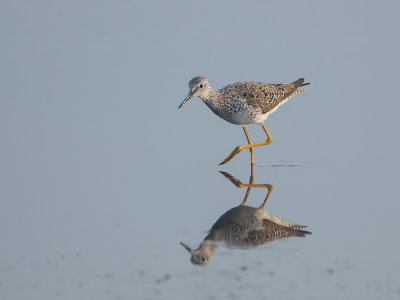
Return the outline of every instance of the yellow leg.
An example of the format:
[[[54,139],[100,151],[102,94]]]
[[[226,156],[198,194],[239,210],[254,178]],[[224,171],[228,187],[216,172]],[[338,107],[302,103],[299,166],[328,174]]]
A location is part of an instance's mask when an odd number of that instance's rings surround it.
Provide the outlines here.
[[[245,126],[242,126],[243,129],[246,136],[246,138],[248,142],[249,146],[250,144],[251,146],[252,142],[250,138],[249,135]],[[251,156],[251,164],[253,167],[254,163],[254,148],[249,148]]]
[[[226,159],[220,163],[220,165],[224,164],[228,162],[240,152],[245,149],[257,147],[267,145],[271,143],[272,142],[272,138],[265,126],[266,125],[262,124],[261,125],[267,136],[267,140],[258,143],[241,146],[236,147]],[[247,131],[246,129],[245,134]]]

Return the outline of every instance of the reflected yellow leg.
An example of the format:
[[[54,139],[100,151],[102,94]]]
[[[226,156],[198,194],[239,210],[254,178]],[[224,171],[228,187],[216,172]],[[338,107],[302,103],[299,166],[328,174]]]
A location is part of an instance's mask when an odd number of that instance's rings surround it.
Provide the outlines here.
[[[241,146],[236,147],[226,159],[220,163],[220,165],[224,164],[228,162],[240,152],[245,149],[257,147],[267,145],[271,143],[273,139],[272,138],[265,126],[266,125],[262,124],[261,125],[267,136],[267,140],[258,143]],[[247,133],[247,129],[246,131],[243,125],[243,127],[246,133]],[[246,138],[248,135],[249,134],[246,134]]]
[[[248,187],[253,188],[251,187],[260,188],[268,188],[271,186],[268,184],[254,184],[254,167],[252,164],[251,169],[251,175],[249,180],[249,184],[245,184],[240,181],[230,174],[226,172],[220,171],[221,175],[222,174],[229,180],[238,188]]]
[[[251,175],[250,175],[248,187],[244,198],[241,204],[243,206],[245,206],[250,193],[252,187],[254,183],[254,164],[252,161],[251,168]],[[244,127],[245,133],[247,133],[247,132]],[[251,140],[249,142],[249,144],[251,144]],[[250,152],[253,154],[254,152],[255,151]],[[252,154],[252,160],[254,156]],[[249,148],[252,149],[253,151],[253,148]],[[248,138],[249,141],[250,138]],[[246,135],[247,137],[247,134]]]
[[[249,182],[248,184],[243,184],[242,182],[231,175],[229,173],[221,171],[219,172],[222,174],[233,183],[236,187],[240,188],[247,187],[247,190],[244,198],[241,204],[239,205],[244,206],[245,206],[251,190],[253,188],[266,188],[268,189],[268,193],[263,203],[260,207],[261,208],[265,208],[265,204],[266,205],[271,193],[274,187],[270,184],[254,184],[254,165],[251,165],[251,173],[250,177]]]
[[[266,185],[268,189],[268,193],[261,207],[259,208],[264,208],[268,200],[273,189],[273,186],[269,184],[266,184]]]

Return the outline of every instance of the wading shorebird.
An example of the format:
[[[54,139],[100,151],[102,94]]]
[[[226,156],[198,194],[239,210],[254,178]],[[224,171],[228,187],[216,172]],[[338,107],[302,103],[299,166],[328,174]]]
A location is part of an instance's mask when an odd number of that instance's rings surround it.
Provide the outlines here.
[[[254,172],[252,168],[249,184],[244,184],[226,172],[221,172],[224,176],[232,182],[235,186],[240,188],[247,187],[245,197],[240,205],[229,210],[222,215],[215,223],[200,245],[197,249],[193,249],[181,242],[180,244],[190,253],[191,257],[190,259],[193,264],[200,265],[207,265],[220,244],[224,244],[231,248],[250,249],[257,246],[269,243],[275,240],[293,237],[304,237],[312,233],[303,229],[307,226],[295,224],[272,214],[265,209],[266,204],[273,188],[271,184],[254,184]],[[268,192],[263,204],[259,207],[251,207],[246,204],[251,188],[267,188]]]
[[[227,163],[242,150],[249,149],[251,154],[251,164],[254,164],[254,147],[267,145],[272,142],[272,138],[268,131],[263,123],[269,115],[275,111],[280,106],[292,97],[296,95],[305,93],[305,90],[297,90],[301,87],[311,83],[304,83],[304,78],[300,78],[292,83],[278,84],[271,84],[260,82],[238,82],[224,87],[217,91],[212,88],[205,77],[197,76],[190,80],[188,85],[190,90],[187,96],[179,106],[180,109],[190,98],[197,96],[218,116],[230,123],[242,126],[249,145],[238,146],[232,151],[230,155],[223,160],[220,165]],[[267,136],[267,140],[253,144],[246,129],[247,124],[260,124]]]

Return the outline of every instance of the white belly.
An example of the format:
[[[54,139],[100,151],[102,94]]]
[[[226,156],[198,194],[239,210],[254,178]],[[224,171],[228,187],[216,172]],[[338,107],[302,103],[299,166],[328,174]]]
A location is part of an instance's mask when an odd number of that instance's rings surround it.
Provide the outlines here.
[[[223,113],[219,113],[214,111],[215,113],[225,120],[233,124],[239,125],[256,124],[260,124],[264,122],[268,115],[268,113],[264,114],[262,114],[261,108],[256,108],[256,109],[250,106],[245,105],[241,105],[240,109],[234,109]]]

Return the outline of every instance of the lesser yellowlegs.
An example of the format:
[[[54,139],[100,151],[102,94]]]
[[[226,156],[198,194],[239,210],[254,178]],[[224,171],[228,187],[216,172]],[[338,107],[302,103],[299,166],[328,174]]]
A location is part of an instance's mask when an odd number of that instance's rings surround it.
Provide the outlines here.
[[[223,242],[232,248],[248,248],[268,243],[278,239],[293,237],[303,237],[311,232],[303,230],[306,226],[295,224],[270,213],[264,208],[272,191],[272,185],[266,184],[253,184],[253,168],[249,184],[244,184],[226,172],[220,172],[237,187],[247,187],[247,191],[243,201],[240,205],[229,210],[222,215],[215,223],[208,234],[197,249],[192,249],[181,241],[181,245],[191,254],[191,262],[194,264],[204,265],[208,264],[219,243]],[[251,207],[246,205],[250,190],[250,188],[263,187],[268,189],[268,193],[263,203],[260,207]]]
[[[251,163],[254,164],[254,147],[266,145],[272,143],[272,138],[263,123],[270,114],[274,112],[277,108],[288,100],[293,96],[304,93],[304,90],[297,89],[310,83],[304,83],[304,79],[300,78],[292,83],[280,84],[270,84],[259,82],[238,82],[224,87],[217,91],[212,88],[205,77],[198,76],[190,80],[189,85],[190,90],[187,96],[179,106],[180,109],[190,98],[197,96],[217,115],[230,123],[242,126],[249,145],[240,146],[236,147],[228,157],[219,164],[225,164],[241,151],[245,149],[250,149],[251,155]],[[252,143],[246,128],[247,124],[260,124],[267,136],[267,140],[257,143]]]

